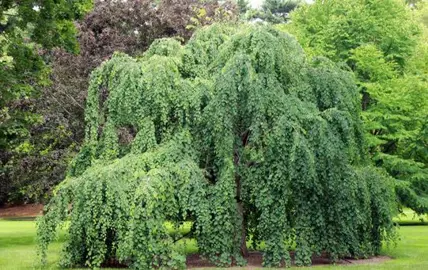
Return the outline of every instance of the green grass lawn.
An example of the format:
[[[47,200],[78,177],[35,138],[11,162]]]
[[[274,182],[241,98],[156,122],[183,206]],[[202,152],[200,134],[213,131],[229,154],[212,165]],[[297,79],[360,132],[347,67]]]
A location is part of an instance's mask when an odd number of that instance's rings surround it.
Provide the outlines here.
[[[396,248],[384,248],[383,253],[395,259],[377,264],[367,265],[339,266],[329,266],[325,267],[317,266],[316,269],[341,269],[345,268],[360,269],[428,269],[428,226],[402,226],[400,230],[401,239]],[[35,233],[35,221],[0,220],[0,269],[32,269],[38,266],[36,262]],[[61,245],[65,237],[63,233],[59,233],[59,240],[52,244],[49,251],[48,264],[44,269],[58,269],[56,266],[59,260]],[[180,247],[191,253],[196,251],[196,245],[194,241],[188,241],[186,244],[182,243]],[[187,224],[181,230],[185,231],[189,229]]]

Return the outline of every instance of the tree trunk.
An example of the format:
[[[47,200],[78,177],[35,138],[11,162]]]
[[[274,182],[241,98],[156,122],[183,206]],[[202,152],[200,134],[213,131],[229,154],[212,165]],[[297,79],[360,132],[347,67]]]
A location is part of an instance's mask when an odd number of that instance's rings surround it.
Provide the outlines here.
[[[365,91],[367,90],[363,90],[362,93],[362,110],[365,111],[368,109],[370,101],[370,95]]]
[[[243,257],[248,257],[249,254],[246,243],[246,218],[244,206],[241,196],[241,191],[242,187],[241,178],[238,172],[237,173],[237,169],[240,165],[240,159],[239,150],[235,147],[234,156],[234,166],[236,170],[235,174],[236,194],[236,201],[237,211],[239,216],[240,226],[240,236],[238,236],[240,239],[240,252]],[[241,134],[241,139],[242,147],[245,147],[247,145],[250,132],[247,130]]]
[[[246,244],[246,225],[245,211],[243,205],[243,203],[241,197],[241,179],[238,173],[235,174],[236,192],[236,202],[237,210],[239,217],[238,217],[241,224],[240,233],[240,251],[242,256],[244,257],[248,257],[248,250]],[[236,169],[239,165],[239,156],[235,154],[235,167]]]
[[[240,251],[242,256],[244,257],[248,257],[249,254],[248,251],[246,243],[246,234],[245,217],[244,212],[243,205],[242,201],[238,200],[237,203],[238,212],[240,217],[241,223],[241,227],[240,246]]]

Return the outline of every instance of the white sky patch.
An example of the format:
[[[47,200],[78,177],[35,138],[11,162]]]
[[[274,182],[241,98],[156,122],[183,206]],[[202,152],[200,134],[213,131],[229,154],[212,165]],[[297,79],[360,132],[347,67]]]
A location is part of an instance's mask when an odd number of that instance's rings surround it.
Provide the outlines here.
[[[261,7],[261,6],[263,2],[263,0],[250,0],[250,4],[252,8],[257,8]]]

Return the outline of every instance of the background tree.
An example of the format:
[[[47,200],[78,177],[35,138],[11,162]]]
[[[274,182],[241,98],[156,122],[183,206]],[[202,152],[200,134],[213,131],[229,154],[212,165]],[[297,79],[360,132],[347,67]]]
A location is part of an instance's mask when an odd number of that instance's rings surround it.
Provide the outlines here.
[[[299,265],[309,265],[313,254],[327,253],[333,261],[345,256],[364,257],[379,253],[382,242],[395,239],[393,220],[395,199],[391,179],[375,169],[367,166],[358,92],[351,74],[323,57],[308,62],[302,49],[294,38],[268,27],[216,25],[199,29],[184,47],[175,39],[157,39],[139,59],[123,54],[116,54],[92,73],[87,97],[85,143],[72,163],[69,175],[60,185],[38,224],[39,247],[43,258],[59,224],[70,221],[63,260],[64,266],[86,265],[92,267],[116,260],[138,269],[184,269],[185,255],[173,244],[177,236],[168,234],[164,221],[170,221],[177,227],[185,221],[192,221],[192,234],[197,240],[199,252],[217,265],[229,266],[233,263],[243,265],[248,254],[246,240],[251,236],[254,247],[265,242],[263,265],[270,266],[291,265],[289,249],[295,244],[295,262]]]
[[[29,141],[31,125],[41,121],[40,115],[35,114],[34,101],[41,93],[41,89],[48,84],[48,70],[44,60],[40,55],[40,50],[61,47],[71,52],[75,52],[79,49],[75,37],[76,31],[72,21],[81,17],[92,7],[92,1],[87,0],[69,1],[25,1],[5,0],[0,3],[0,107],[0,160],[1,164],[0,175],[0,204],[4,202],[12,184],[9,175],[10,166],[15,166],[13,159],[14,155],[25,155],[33,149]]]
[[[412,9],[402,1],[395,0],[375,1],[357,0],[359,1],[317,1],[312,5],[305,5],[292,14],[292,23],[287,27],[294,33],[310,55],[323,55],[337,62],[345,63],[354,73],[360,87],[362,98],[363,117],[367,134],[368,144],[374,163],[386,169],[390,175],[397,179],[397,195],[404,206],[410,207],[419,213],[428,212],[428,170],[427,155],[425,142],[426,116],[428,112],[426,76],[426,67],[420,64],[426,60],[426,48],[421,44],[426,44],[426,37],[421,36],[421,30],[426,31],[417,18],[418,10]]]
[[[245,15],[246,20],[252,20],[257,19],[271,23],[283,23],[289,21],[289,13],[303,3],[301,0],[265,0],[262,4],[261,9],[250,9]]]
[[[250,8],[250,4],[248,0],[237,0],[236,2],[238,6],[239,10],[240,15],[241,14],[245,14]]]
[[[262,5],[262,9],[270,12],[273,14],[281,14],[285,17],[285,14],[289,13],[297,7],[302,2],[299,0],[265,0]]]

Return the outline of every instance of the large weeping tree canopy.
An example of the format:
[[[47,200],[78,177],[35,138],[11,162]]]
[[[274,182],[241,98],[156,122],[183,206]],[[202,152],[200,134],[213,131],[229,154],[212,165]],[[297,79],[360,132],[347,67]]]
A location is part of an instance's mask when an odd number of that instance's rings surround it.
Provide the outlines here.
[[[69,177],[61,183],[38,224],[39,245],[42,257],[46,257],[47,246],[54,239],[56,228],[65,223],[69,236],[63,251],[63,266],[87,265],[94,268],[114,259],[138,269],[165,268],[184,268],[184,253],[174,245],[176,236],[167,233],[166,221],[178,226],[187,220],[192,222],[191,232],[202,255],[218,265],[245,264],[248,240],[255,249],[263,242],[263,265],[268,266],[291,265],[290,250],[295,248],[295,262],[299,265],[309,265],[313,254],[327,253],[333,261],[345,256],[362,257],[378,254],[382,243],[394,239],[395,235],[392,221],[394,196],[390,180],[380,172],[366,166],[362,129],[359,117],[360,112],[358,91],[351,74],[323,58],[308,62],[301,48],[294,38],[267,27],[242,25],[237,26],[215,25],[198,31],[185,47],[173,39],[159,39],[138,60],[123,54],[117,54],[93,72],[89,89],[86,113],[87,128],[85,145],[70,167]]]

